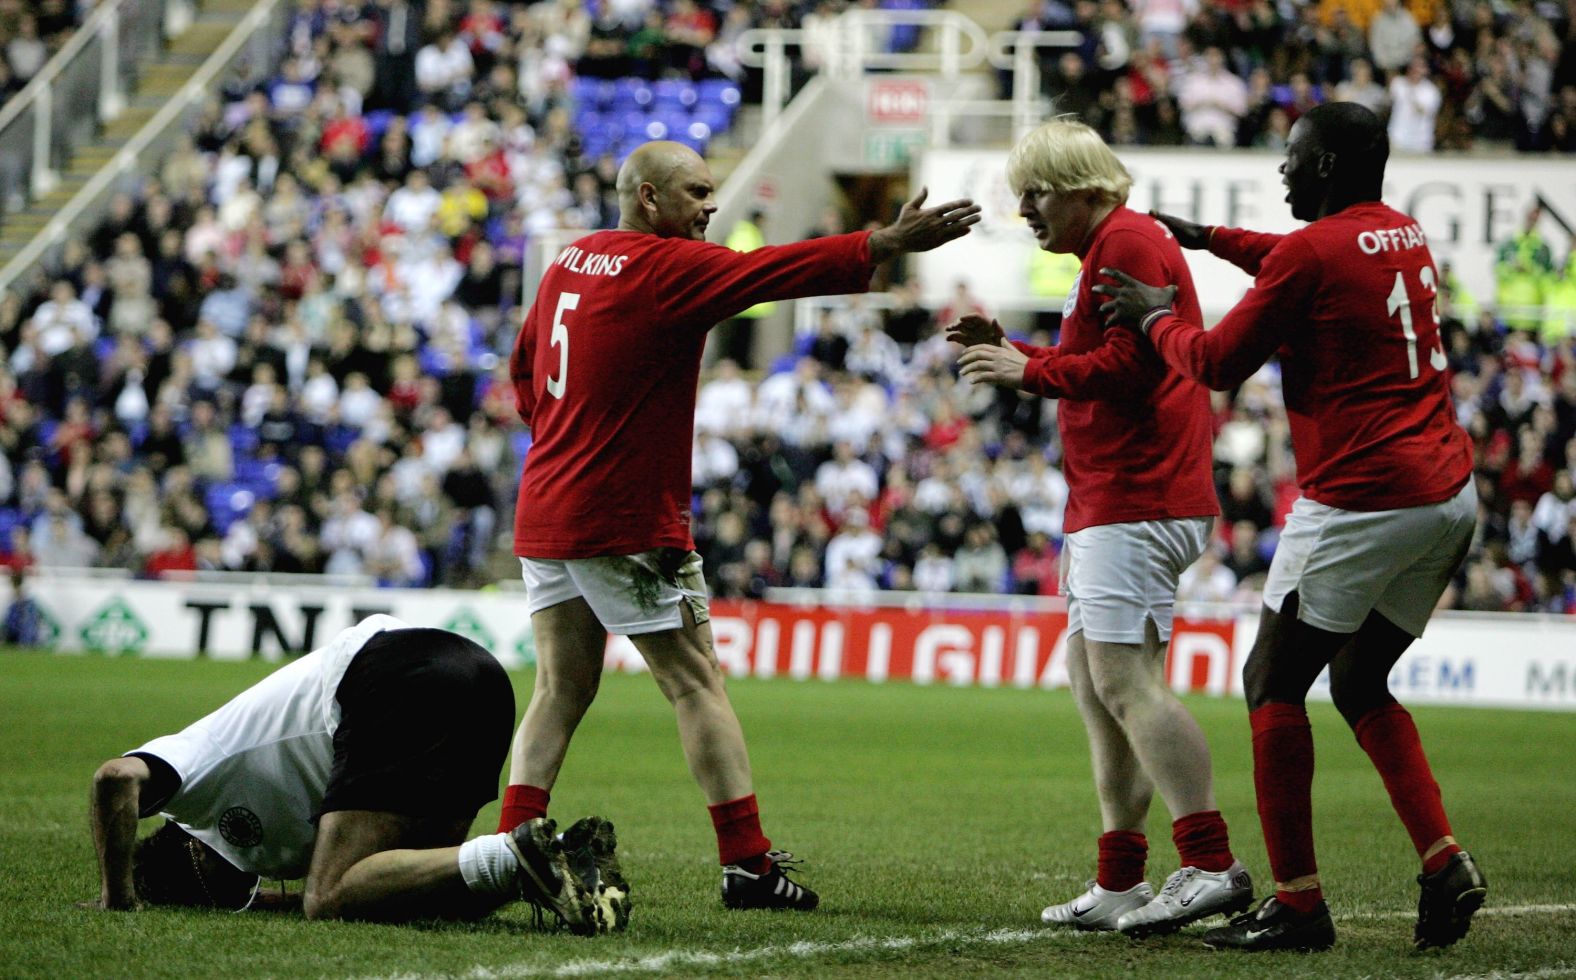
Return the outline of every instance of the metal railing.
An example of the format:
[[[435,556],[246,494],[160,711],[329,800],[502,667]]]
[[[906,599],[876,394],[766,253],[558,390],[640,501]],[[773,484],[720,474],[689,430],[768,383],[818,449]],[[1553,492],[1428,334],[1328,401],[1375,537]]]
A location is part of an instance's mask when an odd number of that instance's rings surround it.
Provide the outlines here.
[[[953,81],[962,73],[976,68],[986,62],[990,39],[972,19],[952,10],[890,10],[857,8],[838,16],[823,41],[803,29],[752,29],[741,33],[736,45],[741,64],[763,69],[762,125],[769,126],[779,116],[791,96],[792,66],[788,48],[815,44],[814,57],[822,74],[834,78],[855,78],[872,69],[934,73]],[[930,30],[935,50],[887,51],[885,42],[893,27],[912,26]]]
[[[184,129],[184,124],[216,90],[222,73],[242,62],[253,70],[269,71],[277,48],[283,43],[284,22],[288,12],[280,0],[263,0],[249,12],[173,97],[128,141],[104,167],[55,214],[41,232],[0,271],[0,291],[10,287],[45,258],[49,252],[63,244],[70,233],[79,232],[98,219],[120,180],[151,171]]]
[[[763,70],[762,125],[768,127],[779,117],[792,94],[793,64],[789,49],[818,45],[812,56],[823,76],[850,80],[873,70],[932,73],[950,81],[986,65],[1011,73],[1012,89],[1010,100],[939,100],[931,106],[931,145],[944,146],[952,143],[952,123],[959,119],[999,118],[1010,121],[1009,142],[1044,120],[1051,107],[1040,91],[1040,51],[1074,48],[1083,41],[1074,31],[1003,31],[989,36],[969,17],[952,10],[891,10],[858,8],[844,13],[833,22],[833,29],[820,37],[803,29],[754,29],[743,32],[736,43],[740,63]],[[934,49],[899,52],[885,51],[885,39],[896,26],[915,26],[930,30]]]
[[[96,9],[21,92],[0,107],[0,222],[56,186],[59,171],[78,146],[95,138],[100,128],[124,111],[128,92],[134,86],[140,67],[161,47],[171,28],[191,20],[192,0],[107,0]]]

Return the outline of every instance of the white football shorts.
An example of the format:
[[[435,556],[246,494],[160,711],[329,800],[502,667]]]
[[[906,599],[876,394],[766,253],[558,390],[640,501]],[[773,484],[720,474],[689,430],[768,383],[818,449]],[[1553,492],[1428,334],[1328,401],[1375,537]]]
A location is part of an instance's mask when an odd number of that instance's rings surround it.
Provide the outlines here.
[[[607,632],[620,635],[635,635],[680,628],[683,624],[680,602],[687,602],[697,625],[709,621],[708,597],[699,554],[672,548],[662,548],[630,555],[561,560],[521,558],[522,576],[527,589],[529,615],[577,597],[584,599]]]
[[[1145,639],[1146,620],[1154,620],[1162,644],[1170,639],[1176,590],[1180,574],[1201,555],[1209,537],[1214,518],[1201,517],[1154,520],[1091,526],[1066,535],[1062,556],[1063,592],[1068,598],[1068,635],[1082,631],[1087,639],[1103,642],[1141,644]]]
[[[1279,540],[1265,584],[1264,604],[1279,613],[1286,596],[1295,589],[1299,594],[1298,619],[1320,629],[1345,634],[1356,632],[1372,610],[1413,636],[1420,637],[1438,601],[1464,557],[1473,535],[1479,502],[1472,479],[1454,496],[1439,503],[1409,508],[1366,512],[1343,510],[1302,498],[1296,501]]]

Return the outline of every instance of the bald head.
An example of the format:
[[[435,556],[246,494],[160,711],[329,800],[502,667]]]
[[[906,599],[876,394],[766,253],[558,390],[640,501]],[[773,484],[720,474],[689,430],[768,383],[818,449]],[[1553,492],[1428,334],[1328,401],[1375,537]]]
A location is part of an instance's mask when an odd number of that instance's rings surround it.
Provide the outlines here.
[[[715,185],[707,164],[699,154],[685,145],[670,141],[654,141],[643,144],[634,150],[621,167],[616,182],[621,214],[620,228],[671,237],[703,238],[710,215],[716,208],[713,198]]]

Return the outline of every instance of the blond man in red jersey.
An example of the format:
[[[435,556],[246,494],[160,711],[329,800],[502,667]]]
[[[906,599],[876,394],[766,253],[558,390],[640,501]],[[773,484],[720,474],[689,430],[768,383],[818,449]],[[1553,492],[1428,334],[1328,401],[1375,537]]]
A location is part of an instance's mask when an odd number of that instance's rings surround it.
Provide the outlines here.
[[[1063,117],[1039,127],[1016,144],[1008,161],[1008,179],[1041,250],[1079,255],[1083,267],[1065,303],[1059,344],[1044,348],[1005,343],[997,323],[966,316],[951,328],[950,338],[968,345],[959,362],[968,379],[1061,399],[1059,419],[1069,497],[1064,523],[1064,590],[1069,602],[1068,670],[1088,736],[1104,831],[1098,841],[1097,877],[1085,893],[1042,911],[1044,922],[1086,929],[1116,929],[1133,936],[1171,932],[1199,919],[1245,909],[1253,898],[1250,877],[1231,852],[1226,825],[1214,802],[1210,751],[1202,732],[1172,691],[1163,673],[1178,577],[1204,551],[1218,506],[1211,476],[1211,436],[1204,388],[1172,371],[1126,331],[1105,328],[1091,289],[1102,266],[1129,264],[1181,284],[1177,309],[1195,324],[1202,318],[1181,251],[1164,225],[1125,207],[1132,178],[1099,136],[1084,124]],[[1173,817],[1172,834],[1182,864],[1157,895],[1144,879],[1147,812],[1157,789]]]

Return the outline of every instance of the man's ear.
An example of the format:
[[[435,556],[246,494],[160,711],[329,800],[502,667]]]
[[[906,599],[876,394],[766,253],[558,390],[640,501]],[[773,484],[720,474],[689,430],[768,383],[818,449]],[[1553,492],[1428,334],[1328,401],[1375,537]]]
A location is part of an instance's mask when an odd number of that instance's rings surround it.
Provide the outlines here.
[[[643,207],[655,210],[656,206],[655,200],[657,193],[657,189],[654,184],[647,182],[642,182],[637,189],[637,196],[639,201]]]
[[[1331,176],[1335,167],[1336,157],[1335,153],[1327,151],[1320,156],[1318,164],[1318,175],[1322,178],[1327,178]]]

